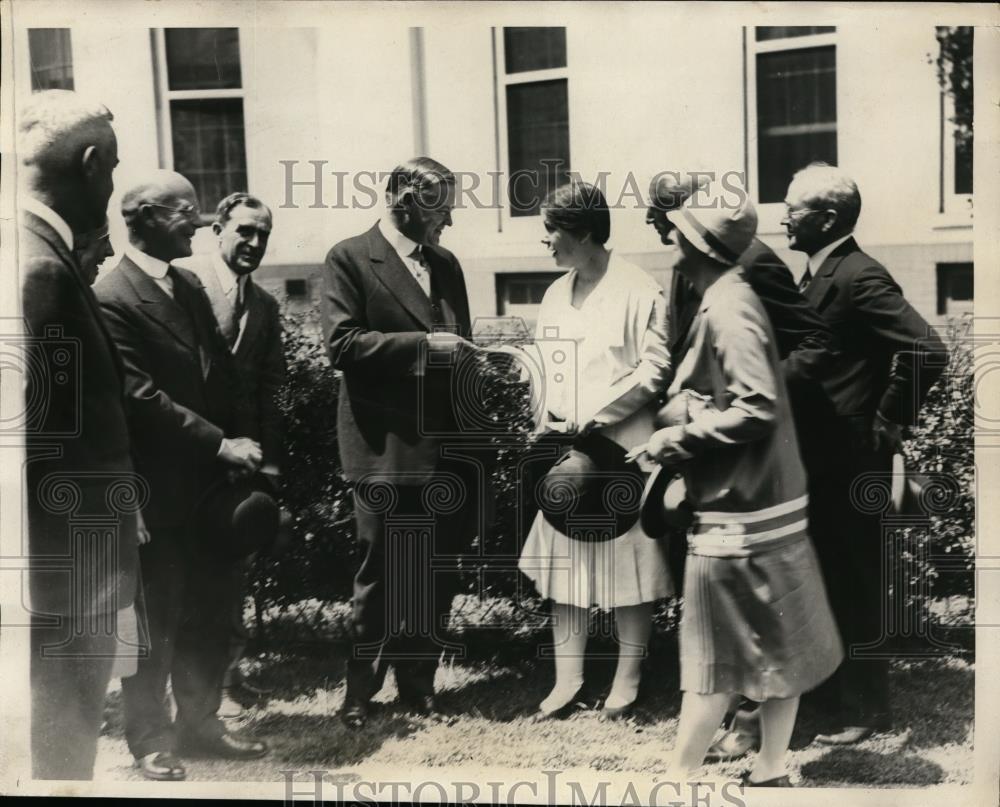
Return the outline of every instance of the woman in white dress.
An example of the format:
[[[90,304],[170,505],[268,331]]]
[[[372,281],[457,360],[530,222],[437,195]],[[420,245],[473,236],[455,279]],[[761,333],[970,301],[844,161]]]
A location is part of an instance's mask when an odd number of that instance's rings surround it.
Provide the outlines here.
[[[548,196],[542,206],[547,245],[557,266],[571,270],[548,287],[539,311],[534,349],[540,360],[540,378],[535,378],[537,429],[584,435],[597,431],[625,450],[645,440],[654,432],[652,403],[669,381],[670,363],[666,342],[665,299],[655,279],[604,246],[610,235],[610,213],[599,188],[578,182],[561,187]],[[638,692],[641,664],[650,634],[654,601],[674,594],[665,557],[658,542],[645,535],[638,523],[612,540],[593,542],[574,539],[554,528],[540,511],[533,521],[518,563],[544,598],[551,599],[556,681],[553,689],[540,705],[538,718],[563,717],[572,709],[583,686],[583,670],[588,628],[588,608],[613,609],[620,649],[617,669],[602,715],[611,718],[622,716],[631,708]]]

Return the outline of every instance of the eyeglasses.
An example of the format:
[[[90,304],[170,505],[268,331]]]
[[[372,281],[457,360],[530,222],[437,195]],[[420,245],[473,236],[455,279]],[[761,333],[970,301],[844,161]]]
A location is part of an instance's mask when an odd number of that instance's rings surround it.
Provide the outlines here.
[[[785,221],[796,222],[808,215],[814,213],[825,212],[808,208],[796,211],[793,211],[786,207],[785,213],[780,223],[784,223]]]
[[[201,214],[198,206],[187,204],[175,208],[156,203],[145,203],[151,206],[166,210],[172,213],[177,214],[196,222],[200,221]]]

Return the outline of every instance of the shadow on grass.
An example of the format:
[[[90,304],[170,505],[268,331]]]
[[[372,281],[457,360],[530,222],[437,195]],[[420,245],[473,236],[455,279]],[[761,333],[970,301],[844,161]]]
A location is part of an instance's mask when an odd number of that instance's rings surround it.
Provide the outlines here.
[[[839,748],[831,750],[818,759],[802,764],[801,775],[810,780],[809,784],[817,786],[832,785],[846,785],[857,786],[876,785],[918,787],[937,784],[943,780],[945,773],[939,765],[913,754],[901,753],[883,753],[858,749]]]
[[[368,722],[362,730],[351,730],[344,726],[337,715],[297,715],[269,714],[255,721],[248,733],[267,738],[274,758],[294,764],[321,764],[329,768],[360,763],[378,751],[387,740],[405,737],[419,730],[420,725],[410,716],[396,712],[391,707],[373,703]]]
[[[897,664],[892,673],[892,705],[897,727],[910,729],[909,745],[915,748],[925,748],[949,744],[961,744],[967,742],[974,718],[975,670],[967,661],[952,659],[929,659]]]

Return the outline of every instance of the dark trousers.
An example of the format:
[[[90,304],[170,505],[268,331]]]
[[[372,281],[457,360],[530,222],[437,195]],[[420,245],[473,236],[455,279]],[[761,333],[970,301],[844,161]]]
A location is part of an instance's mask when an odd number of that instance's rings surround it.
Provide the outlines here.
[[[883,613],[886,594],[885,551],[881,513],[865,512],[872,500],[866,505],[861,474],[875,474],[884,481],[891,472],[891,454],[875,451],[855,440],[851,453],[830,464],[826,473],[812,480],[810,486],[810,531],[817,551],[830,603],[845,647],[845,660],[831,678],[815,692],[814,702],[845,725],[885,727],[891,722],[888,678],[889,658],[874,658],[870,648],[867,655],[852,658],[852,653],[864,652],[865,645],[876,647],[883,635]]]
[[[37,779],[92,780],[105,697],[114,659],[116,640],[113,630],[87,635],[86,626],[77,625],[67,616],[57,626],[47,626],[43,617],[33,616],[31,623],[30,685],[31,689],[31,753],[33,777]],[[78,628],[84,628],[84,635],[74,636]]]
[[[353,588],[352,654],[347,667],[347,697],[367,701],[381,688],[387,667],[392,664],[402,698],[432,695],[434,679],[440,655],[445,647],[444,630],[457,584],[456,553],[469,529],[469,503],[461,501],[455,510],[434,495],[434,484],[406,486],[359,483],[355,490],[356,529],[362,557]]]
[[[220,703],[223,677],[228,663],[227,643],[232,598],[229,584],[232,563],[220,560],[205,550],[187,545],[187,529],[161,529],[152,531],[152,541],[140,548],[142,595],[150,645],[148,658],[139,661],[138,672],[122,682],[125,717],[125,734],[131,753],[138,758],[154,752],[173,751],[178,743],[189,739],[215,737],[224,733],[223,723],[215,715]],[[177,707],[176,722],[171,721],[165,697],[169,677]]]
[[[227,667],[224,676],[223,686],[227,688],[238,685],[241,679],[239,665],[249,640],[249,634],[244,622],[244,610],[248,589],[248,578],[253,568],[253,555],[233,564],[228,581],[231,588],[231,602],[228,627],[228,639],[226,643]]]

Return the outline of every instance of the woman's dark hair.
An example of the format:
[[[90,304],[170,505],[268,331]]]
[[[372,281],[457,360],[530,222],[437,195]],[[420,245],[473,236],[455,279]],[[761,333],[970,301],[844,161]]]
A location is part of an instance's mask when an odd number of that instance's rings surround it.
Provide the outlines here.
[[[610,212],[605,198],[600,189],[591,184],[583,182],[572,182],[558,188],[547,195],[542,203],[541,208],[545,222],[551,226],[570,232],[579,237],[589,234],[594,242],[602,245],[607,242],[610,236]]]

